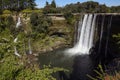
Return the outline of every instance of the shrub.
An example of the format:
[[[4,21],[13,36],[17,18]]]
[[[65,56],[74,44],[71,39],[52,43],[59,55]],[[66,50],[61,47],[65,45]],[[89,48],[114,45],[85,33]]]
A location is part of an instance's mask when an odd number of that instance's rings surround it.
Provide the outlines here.
[[[10,30],[12,33],[14,30],[15,23],[12,16],[8,16],[6,20],[7,20],[7,26]]]
[[[13,13],[9,10],[5,10],[4,9],[3,14],[11,14]]]
[[[112,35],[114,42],[113,42],[115,47],[115,51],[119,53],[120,53],[120,33],[116,34],[114,34]]]
[[[16,42],[16,46],[18,45],[21,51],[18,52],[23,56],[20,58],[18,58],[18,57],[14,55],[14,51],[13,48],[14,50],[13,46],[14,48],[13,36],[11,35],[9,30],[8,29],[4,31],[0,34],[1,38],[0,36],[0,46],[1,44],[0,49],[0,80],[57,80],[51,75],[54,73],[58,71],[66,71],[65,69],[61,68],[52,68],[49,66],[46,67],[46,65],[43,69],[39,69],[38,65],[32,63],[28,63],[30,62],[27,56],[28,55],[23,55],[23,49],[24,49],[23,45],[23,41],[21,39],[17,44]],[[18,39],[23,38],[22,34],[21,33],[18,37],[20,38]]]
[[[14,32],[14,29],[15,23],[12,16],[9,16],[4,15],[0,16],[0,31],[2,31],[6,28],[10,29],[11,32]]]
[[[68,24],[73,24],[75,19],[73,14],[71,12],[68,12],[64,13],[64,16]]]
[[[33,26],[37,26],[38,24],[38,13],[32,13],[30,17],[30,21],[32,25]]]
[[[113,38],[115,38],[119,41],[116,43],[120,45],[120,33],[116,34],[118,35],[113,35]]]
[[[21,70],[21,72],[17,75],[16,80],[57,80],[51,75],[54,73],[58,71],[64,71],[64,69],[60,68],[51,68],[48,66],[49,67],[44,67],[44,68],[40,70],[39,68],[31,67],[33,68],[28,68]]]
[[[52,25],[52,20],[46,16],[45,15],[41,15],[37,13],[32,13],[31,18],[30,16],[30,20],[32,27],[33,33],[35,33],[40,34],[38,33],[42,34],[41,33],[47,34],[48,32],[48,27]]]
[[[120,80],[120,73],[118,72],[117,72],[113,75],[109,75],[109,74],[105,72],[106,71],[102,69],[104,68],[100,65],[98,65],[99,71],[98,70],[94,70],[97,76],[95,77],[93,77],[89,75],[87,75],[90,79],[91,80]]]
[[[93,77],[89,75],[86,75],[92,80],[105,80],[105,74],[106,74],[101,65],[99,63],[98,67],[99,71],[98,70],[94,70],[94,72],[98,75],[95,77]]]

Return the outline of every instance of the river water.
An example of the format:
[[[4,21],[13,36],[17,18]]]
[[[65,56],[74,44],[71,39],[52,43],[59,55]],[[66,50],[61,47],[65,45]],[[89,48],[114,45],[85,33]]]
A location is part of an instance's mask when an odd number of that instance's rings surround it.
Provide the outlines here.
[[[74,57],[65,56],[64,51],[66,48],[59,48],[61,49],[57,49],[53,51],[45,53],[40,54],[39,56],[39,60],[41,67],[44,65],[49,65],[49,64],[53,67],[58,67],[65,68],[70,70],[73,68],[71,68],[73,63],[73,59]]]
[[[95,63],[94,62],[89,55],[85,54],[87,55],[71,56],[73,57],[67,56],[65,55],[64,52],[66,49],[67,48],[60,48],[62,49],[58,49],[50,52],[44,53],[39,55],[39,60],[40,66],[42,69],[44,65],[51,65],[53,67],[58,67],[63,68],[69,70],[69,72],[62,72],[63,74],[62,73],[63,79],[64,77],[64,76],[68,77],[66,78],[62,80],[86,80],[88,79],[87,74],[93,75],[91,74],[93,74],[93,70],[95,66]],[[59,75],[61,75],[61,73],[58,73],[57,76],[54,76],[58,79],[56,80],[61,80]]]

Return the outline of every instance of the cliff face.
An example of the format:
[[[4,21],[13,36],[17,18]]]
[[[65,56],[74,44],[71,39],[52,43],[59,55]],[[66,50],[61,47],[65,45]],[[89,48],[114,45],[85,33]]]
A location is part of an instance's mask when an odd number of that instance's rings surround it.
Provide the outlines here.
[[[96,20],[97,26],[96,24],[97,28],[97,33],[99,37],[99,42],[100,40],[100,36],[102,36],[101,40],[101,44],[102,48],[101,49],[103,50],[100,50],[105,52],[106,50],[106,46],[108,50],[107,49],[108,54],[109,52],[112,53],[116,54],[120,53],[119,49],[117,48],[119,48],[117,44],[117,39],[114,38],[113,35],[118,35],[116,34],[120,33],[120,15],[114,15],[110,14],[112,15],[98,15],[97,18],[97,22]],[[103,29],[102,31],[102,27],[103,25]]]
[[[98,24],[99,25],[98,28],[100,28],[101,23],[102,23],[104,17],[104,23],[103,26],[104,26],[104,28],[105,32],[107,27],[111,24],[111,30],[110,31],[111,34],[116,34],[120,32],[120,14],[117,15],[117,14],[115,15],[110,14],[110,15],[106,15],[104,14],[104,15],[99,15],[97,16],[97,20],[98,20],[97,22],[98,22]],[[111,18],[113,19],[110,21]],[[111,23],[110,23],[111,22]]]
[[[115,66],[119,63],[120,53],[119,45],[117,44],[118,40],[119,39],[114,38],[113,35],[115,35],[119,33],[120,33],[120,15],[97,15],[96,26],[96,28],[95,35],[98,35],[96,36],[95,37],[95,45],[92,52],[91,51],[92,56],[94,56],[95,61],[99,64],[100,62],[103,66],[106,65],[108,66],[106,67],[111,67],[112,64],[112,69],[114,67],[115,67],[119,68],[119,64],[118,66]],[[116,59],[116,62],[114,63],[114,62]],[[116,65],[113,65],[113,63],[115,64]]]

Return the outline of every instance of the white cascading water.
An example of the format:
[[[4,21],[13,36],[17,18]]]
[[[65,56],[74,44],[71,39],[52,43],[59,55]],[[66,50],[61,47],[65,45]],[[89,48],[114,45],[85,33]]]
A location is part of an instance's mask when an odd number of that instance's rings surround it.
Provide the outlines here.
[[[89,49],[93,47],[94,36],[95,28],[96,17],[97,15],[95,13],[93,20],[91,29],[90,38],[89,45]]]
[[[79,41],[81,31],[82,25],[82,21],[83,23],[82,17],[78,24],[79,26],[78,30],[76,31],[78,31],[77,34],[77,41]]]
[[[18,22],[17,20],[16,28],[20,28],[18,27],[21,26],[21,20],[19,16],[18,18]]]
[[[16,46],[14,46],[14,50],[15,52],[13,53],[19,57],[21,57],[21,56],[18,52]],[[18,27],[21,26],[21,22],[20,17],[18,17],[18,21],[16,25],[16,28],[20,28]],[[17,36],[14,40],[14,43],[16,43],[18,39]]]
[[[85,14],[82,22],[81,20],[79,25],[78,26],[79,31],[78,29],[79,32],[80,30],[80,34],[78,34],[79,40],[78,39],[77,43],[73,48],[69,49],[68,49],[64,52],[69,54],[67,55],[77,55],[75,54],[79,55],[84,54],[89,54],[90,47],[91,49],[93,45],[93,41],[95,28],[96,15],[88,14],[90,15],[86,14]]]
[[[80,44],[82,44],[81,47],[81,49],[83,54],[86,53],[88,54],[89,50],[89,42],[90,38],[89,38],[91,30],[89,29],[91,29],[92,21],[92,15],[91,13],[88,17],[87,22],[84,33],[82,34],[85,36],[81,37],[83,40],[82,39]]]
[[[21,57],[20,53],[19,55],[17,50],[16,47],[17,46],[14,46],[14,52],[15,50],[14,54],[19,57]],[[19,38],[15,38],[14,41],[14,43],[16,43],[18,39]]]

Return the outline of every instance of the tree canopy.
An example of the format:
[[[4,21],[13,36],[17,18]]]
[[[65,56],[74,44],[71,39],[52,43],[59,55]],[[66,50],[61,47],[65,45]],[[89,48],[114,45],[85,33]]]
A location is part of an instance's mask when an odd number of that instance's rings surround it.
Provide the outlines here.
[[[64,7],[64,11],[68,11],[74,13],[83,13],[81,12],[88,13],[101,13],[99,12],[103,13],[110,12],[110,8],[108,7],[104,4],[100,4],[97,2],[92,1],[89,1],[81,3],[80,2],[73,4],[68,4]]]
[[[34,9],[35,5],[36,7],[35,0],[0,0],[0,10],[6,10],[4,9],[13,10],[19,11],[27,8]]]
[[[109,7],[104,4],[99,4],[98,2],[90,1],[85,2],[81,3],[80,2],[68,4],[63,7],[56,7],[56,5],[55,0],[54,0],[50,3],[52,4],[48,4],[48,2],[46,2],[46,5],[43,10],[45,14],[46,13],[64,13],[68,12],[75,13],[106,13],[113,12],[111,13],[116,12],[118,12],[119,14],[120,10],[120,6],[113,6]]]
[[[43,11],[45,14],[50,13],[58,13],[59,12],[59,8],[56,7],[56,3],[55,0],[52,0],[51,4],[49,4],[46,0],[46,4],[43,10]]]
[[[52,7],[55,8],[56,8],[56,4],[55,0],[53,0],[51,4]]]

